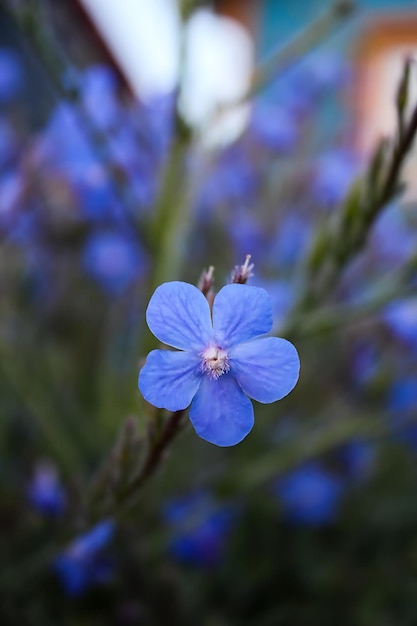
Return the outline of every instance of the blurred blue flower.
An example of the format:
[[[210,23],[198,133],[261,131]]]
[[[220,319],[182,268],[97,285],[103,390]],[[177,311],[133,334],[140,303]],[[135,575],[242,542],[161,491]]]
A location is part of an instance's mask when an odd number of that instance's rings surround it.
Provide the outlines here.
[[[86,168],[82,176],[69,176],[75,192],[77,196],[77,206],[82,210],[82,216],[90,220],[99,221],[111,216],[114,217],[117,213],[117,208],[116,195],[111,181],[105,169],[97,165]]]
[[[200,211],[200,217],[207,217],[212,218],[212,213],[215,208],[230,204],[241,204],[246,207],[253,199],[258,186],[258,177],[255,168],[244,153],[239,146],[233,146],[222,153],[218,159],[213,170],[206,179],[200,194],[197,204],[197,210]]]
[[[232,215],[227,217],[226,227],[231,240],[236,258],[245,257],[249,250],[252,256],[257,257],[261,257],[267,244],[266,236],[263,227],[255,215],[240,207],[235,207]]]
[[[301,525],[318,526],[332,522],[336,519],[339,509],[340,502],[344,492],[344,483],[341,478],[331,473],[318,462],[310,462],[279,479],[275,486],[276,493],[281,503],[285,518],[291,522]]]
[[[176,99],[176,95],[173,91],[146,99],[134,112],[133,121],[136,125],[136,129],[137,133],[142,139],[147,148],[161,161],[166,155],[172,139],[174,126]]]
[[[22,214],[18,212],[21,199],[24,193],[25,185],[25,181],[23,175],[19,172],[11,170],[0,176],[0,219],[2,223],[7,222],[14,225],[15,220]]]
[[[298,262],[305,254],[310,244],[311,232],[311,226],[305,218],[291,211],[284,216],[279,225],[277,231],[270,255],[271,255],[271,264],[282,266],[292,266]]]
[[[381,269],[391,270],[407,260],[415,250],[417,241],[416,233],[412,230],[407,222],[405,213],[396,203],[382,212],[375,224],[370,236],[369,244],[372,250],[372,254],[376,256]]]
[[[145,399],[155,406],[172,411],[184,410],[191,402],[190,419],[198,435],[210,442],[220,446],[230,446],[239,443],[253,427],[254,415],[251,398],[263,403],[270,403],[282,398],[292,390],[298,379],[300,365],[297,351],[290,342],[277,337],[258,338],[270,331],[272,326],[272,306],[270,297],[263,289],[245,285],[233,284],[223,287],[214,300],[212,318],[207,300],[195,286],[181,282],[169,282],[158,287],[151,298],[146,315],[149,328],[160,341],[182,351],[155,350],[150,353],[139,375],[139,387]]]
[[[105,553],[107,547],[114,533],[114,523],[109,519],[98,524],[91,530],[75,539],[53,562],[53,568],[59,577],[64,590],[71,596],[79,596],[86,592],[90,587],[107,583],[113,574],[113,565]]]
[[[417,347],[417,297],[399,300],[396,300],[390,303],[382,312],[382,318],[396,336],[400,339],[412,345],[413,347]]]
[[[332,55],[327,52],[323,54],[316,54],[309,57],[295,70],[297,77],[299,87],[308,92],[310,98],[316,98],[320,96],[325,92],[331,92],[345,85],[350,79],[352,74],[350,65],[342,58],[336,55]]]
[[[360,388],[366,386],[374,377],[378,369],[380,358],[375,346],[368,341],[362,340],[352,344],[351,369],[351,374],[352,380],[356,386]]]
[[[63,101],[58,103],[53,111],[43,132],[38,139],[37,154],[41,164],[45,164],[49,167],[51,172],[62,170],[69,176],[71,181],[84,180],[91,169],[96,170],[99,164],[92,147],[81,125],[80,118],[74,106]]]
[[[412,449],[417,450],[417,423],[416,419],[417,409],[417,375],[415,376],[406,376],[395,381],[388,389],[387,405],[391,416],[391,422],[397,439],[402,442],[410,445]]]
[[[213,567],[220,562],[229,534],[236,517],[236,511],[231,507],[220,506],[207,494],[203,492],[197,492],[186,497],[169,502],[164,508],[163,515],[165,520],[172,530],[168,546],[170,553],[181,562],[206,567]]]
[[[345,150],[336,149],[319,156],[314,163],[314,169],[311,190],[317,202],[325,206],[333,206],[339,203],[345,196],[351,184],[360,172],[360,165],[357,157],[352,153]]]
[[[355,439],[343,446],[339,451],[339,456],[348,475],[350,477],[358,481],[367,479],[370,475],[375,466],[376,452],[376,447],[372,442],[360,439]]]
[[[298,138],[298,127],[294,116],[283,107],[279,107],[264,103],[257,103],[254,107],[251,116],[250,125],[248,131],[251,137],[270,150],[278,152],[287,152],[295,146]]]
[[[311,113],[318,99],[327,94],[333,94],[350,80],[352,72],[350,67],[344,59],[324,53],[304,59],[302,63],[291,66],[273,82],[270,90],[273,101],[278,103],[297,115],[305,115]]]
[[[0,104],[5,104],[17,97],[21,89],[23,82],[23,69],[19,58],[13,50],[5,48],[0,48]]]
[[[389,388],[388,401],[388,406],[391,412],[404,414],[414,412],[417,410],[417,377],[410,377],[402,378],[394,382]]]
[[[82,103],[85,110],[96,127],[102,131],[108,131],[116,122],[121,114],[121,109],[118,101],[116,92],[117,84],[116,77],[111,68],[101,65],[91,66],[84,70],[80,78],[81,98]]]
[[[27,493],[28,499],[35,510],[42,514],[53,517],[61,514],[64,510],[66,502],[66,497],[65,492],[59,478],[57,470],[52,464],[43,462],[36,465],[32,478],[29,484]]]
[[[146,261],[142,250],[129,238],[118,232],[103,231],[94,233],[87,239],[83,252],[82,262],[87,273],[91,276],[110,294],[117,295],[123,292],[136,278],[144,273]]]
[[[5,167],[9,166],[12,159],[16,154],[17,146],[16,135],[13,129],[8,121],[0,116],[0,169],[7,168]]]

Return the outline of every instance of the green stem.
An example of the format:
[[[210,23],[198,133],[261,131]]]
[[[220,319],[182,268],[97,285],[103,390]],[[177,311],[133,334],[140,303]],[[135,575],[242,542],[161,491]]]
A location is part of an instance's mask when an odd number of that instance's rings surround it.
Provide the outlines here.
[[[162,189],[156,209],[156,213],[152,231],[152,237],[154,244],[154,267],[151,282],[152,291],[161,283],[178,278],[181,274],[181,267],[186,251],[186,247],[190,226],[190,201],[185,172],[185,161],[188,145],[188,140],[179,137],[173,147],[170,160],[166,168]]]

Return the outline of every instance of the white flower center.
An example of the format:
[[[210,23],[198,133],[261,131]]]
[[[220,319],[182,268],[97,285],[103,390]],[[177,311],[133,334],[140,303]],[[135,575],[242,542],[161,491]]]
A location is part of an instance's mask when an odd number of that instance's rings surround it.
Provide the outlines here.
[[[228,354],[223,348],[215,345],[210,345],[202,351],[201,356],[202,357],[201,368],[203,372],[213,379],[217,379],[225,373],[229,372],[230,368]]]

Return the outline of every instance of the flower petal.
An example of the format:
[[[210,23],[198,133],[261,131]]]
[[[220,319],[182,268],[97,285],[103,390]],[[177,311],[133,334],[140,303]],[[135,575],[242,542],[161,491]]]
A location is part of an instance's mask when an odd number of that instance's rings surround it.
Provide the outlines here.
[[[250,397],[262,403],[269,403],[281,399],[291,391],[297,382],[299,375],[300,363],[297,351],[289,341],[281,338],[269,337],[238,345],[233,348],[229,354],[230,372],[235,378],[245,393]]]
[[[190,419],[197,434],[204,439],[219,446],[232,446],[243,440],[253,427],[254,419],[253,407],[251,402],[233,378],[226,374],[213,380],[205,376],[201,379],[201,384],[190,408]]]
[[[166,350],[153,350],[148,356],[144,366],[139,373],[138,386],[145,400],[157,407],[173,411],[185,409],[191,402],[200,384],[202,376],[199,367],[199,359],[188,352],[177,352]]]
[[[178,281],[173,281],[160,285],[154,292],[149,303],[146,314],[146,319],[151,332],[163,343],[182,350],[199,351],[209,344],[213,334],[209,305],[206,299],[198,289],[190,284]]]
[[[247,285],[231,284],[222,288],[215,298],[213,308],[213,323],[215,336],[218,344],[225,348],[244,342],[269,332],[272,327],[272,305],[270,296],[264,289]]]

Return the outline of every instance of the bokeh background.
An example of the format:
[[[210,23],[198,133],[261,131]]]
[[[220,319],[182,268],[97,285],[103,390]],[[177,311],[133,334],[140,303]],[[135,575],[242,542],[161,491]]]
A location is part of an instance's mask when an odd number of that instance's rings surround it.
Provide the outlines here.
[[[187,0],[38,0],[1,0],[0,15],[0,623],[6,626],[90,625],[257,626],[414,626],[417,622],[417,271],[416,148],[402,148],[417,101],[417,9],[414,1],[362,0],[332,4],[323,0]],[[274,333],[294,341],[301,358],[301,378],[293,393],[278,403],[255,406],[255,428],[236,448],[218,448],[198,438],[185,416],[172,437],[159,448],[171,416],[146,405],[137,388],[137,374],[148,351],[157,346],[145,324],[145,308],[156,285],[168,280],[185,280],[197,285],[203,272],[214,265],[215,289],[220,289],[249,253],[255,269],[249,283],[266,288],[274,302]],[[392,163],[399,163],[388,191],[385,185]]]

